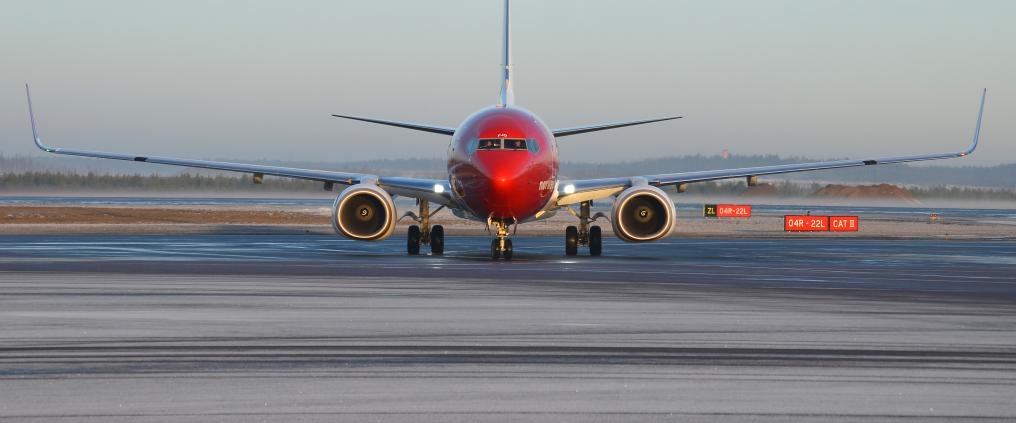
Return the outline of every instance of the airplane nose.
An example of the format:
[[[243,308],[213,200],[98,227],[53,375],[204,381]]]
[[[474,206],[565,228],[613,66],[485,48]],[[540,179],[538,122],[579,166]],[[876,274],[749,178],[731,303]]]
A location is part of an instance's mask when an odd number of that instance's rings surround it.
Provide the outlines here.
[[[475,165],[477,169],[492,185],[492,187],[503,187],[507,186],[524,175],[526,171],[527,164],[524,158],[514,152],[498,152],[491,154],[478,154],[475,161]]]
[[[538,193],[532,189],[537,186],[529,181],[530,177],[527,173],[528,169],[527,152],[506,152],[502,151],[489,154],[477,154],[474,160],[474,166],[481,175],[481,187],[483,208],[498,218],[511,218],[528,212],[532,202],[537,200]]]

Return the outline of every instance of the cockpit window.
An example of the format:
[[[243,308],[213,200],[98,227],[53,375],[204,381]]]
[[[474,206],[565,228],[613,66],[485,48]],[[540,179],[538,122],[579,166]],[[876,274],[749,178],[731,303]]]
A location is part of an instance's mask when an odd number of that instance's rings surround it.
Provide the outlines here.
[[[528,140],[526,144],[530,153],[536,154],[539,153],[540,149],[540,143],[535,140]]]
[[[527,150],[527,140],[523,139],[501,139],[479,139],[478,150]]]
[[[481,150],[494,150],[501,149],[502,145],[502,139],[480,139],[478,149]]]
[[[505,139],[503,148],[510,150],[526,150],[526,140],[520,139]]]

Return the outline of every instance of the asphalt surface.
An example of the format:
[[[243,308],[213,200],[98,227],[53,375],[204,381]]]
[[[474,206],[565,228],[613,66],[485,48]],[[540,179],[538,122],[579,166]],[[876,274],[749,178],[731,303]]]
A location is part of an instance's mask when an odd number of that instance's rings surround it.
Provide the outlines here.
[[[403,239],[365,245],[331,237],[287,235],[57,236],[0,236],[0,420],[49,421],[829,421],[1002,421],[1016,419],[1016,243],[1003,241],[827,239],[739,240],[675,239],[640,246],[609,241],[603,258],[563,257],[562,239],[516,238],[516,261],[495,263],[486,257],[488,239],[448,237],[446,257],[404,257]]]

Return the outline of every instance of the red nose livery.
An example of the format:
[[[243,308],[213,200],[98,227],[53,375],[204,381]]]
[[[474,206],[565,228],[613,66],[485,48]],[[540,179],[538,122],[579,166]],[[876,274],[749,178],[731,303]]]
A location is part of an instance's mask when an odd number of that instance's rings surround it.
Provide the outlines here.
[[[521,108],[492,107],[481,111],[468,118],[458,129],[453,136],[448,165],[451,184],[469,212],[476,216],[497,220],[514,222],[532,217],[548,206],[558,173],[558,155],[553,136],[549,128],[533,114]]]

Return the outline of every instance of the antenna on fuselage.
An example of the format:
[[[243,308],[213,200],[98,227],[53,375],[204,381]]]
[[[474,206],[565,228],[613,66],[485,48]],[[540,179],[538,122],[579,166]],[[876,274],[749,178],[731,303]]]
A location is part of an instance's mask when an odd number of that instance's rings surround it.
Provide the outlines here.
[[[501,69],[501,87],[498,107],[508,107],[514,104],[514,96],[511,78],[512,74],[511,33],[510,17],[511,13],[510,0],[504,0],[503,39]]]

